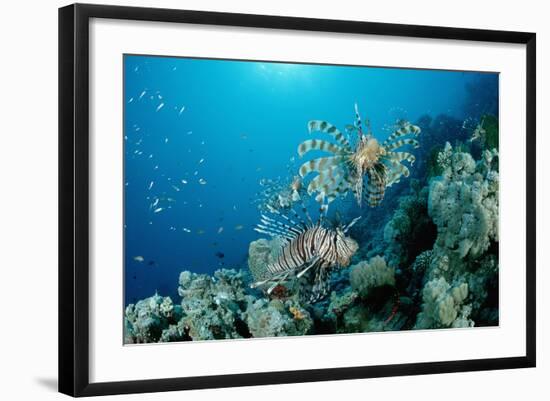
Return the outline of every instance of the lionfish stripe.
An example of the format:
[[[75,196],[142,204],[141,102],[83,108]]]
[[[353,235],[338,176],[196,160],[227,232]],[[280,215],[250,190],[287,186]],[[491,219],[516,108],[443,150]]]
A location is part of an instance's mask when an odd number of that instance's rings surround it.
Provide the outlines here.
[[[414,164],[415,160],[416,160],[415,156],[407,152],[388,152],[388,154],[391,158],[393,161],[400,162],[404,160],[405,160],[412,164],[410,165]]]
[[[345,150],[340,147],[328,141],[316,139],[310,139],[312,140],[307,140],[301,143],[298,147],[298,153],[300,157],[309,151],[313,150],[317,150],[329,152],[337,154],[342,152]]]
[[[342,160],[342,156],[331,156],[329,157],[324,157],[316,159],[311,160],[303,164],[299,169],[299,173],[302,178],[308,174],[314,171],[321,171],[328,168],[338,164]]]
[[[261,224],[257,224],[257,228],[261,230],[265,233],[269,233],[272,237],[280,236],[285,238],[291,240],[295,238],[295,235],[294,235],[283,229],[276,227],[263,225]]]
[[[291,223],[292,224],[286,224],[277,220],[271,218],[263,214],[261,216],[261,221],[265,224],[273,224],[278,226],[283,227],[297,234],[300,234],[303,230],[303,229],[297,226],[297,223],[283,215],[279,214],[280,215],[285,218],[286,218],[287,221]]]
[[[313,179],[308,186],[308,193],[310,194],[315,191],[319,189],[321,186],[332,185],[340,182],[342,178],[343,172],[340,166],[336,165],[326,170],[321,171],[318,176]]]
[[[384,174],[384,178],[377,174],[368,174],[369,181],[367,187],[366,196],[369,206],[374,207],[381,203],[383,199],[385,193],[386,181],[386,174]]]
[[[409,132],[408,132],[402,128],[398,130],[393,132],[383,143],[383,145],[386,145],[403,136],[405,136],[409,134]]]
[[[260,227],[255,227],[254,230],[260,233],[268,235],[272,237],[282,237],[288,240],[292,240],[293,238],[271,230],[267,230]]]
[[[333,125],[325,121],[319,120],[313,120],[308,122],[308,129],[310,133],[317,131],[323,132],[328,134],[332,136],[345,148],[349,148],[349,142],[341,132]]]
[[[269,230],[270,229],[275,230],[291,237],[295,237],[300,234],[300,231],[298,231],[288,226],[278,222],[276,223],[269,222],[263,219],[259,219],[263,224],[263,226],[259,224],[258,225],[260,228]]]
[[[393,168],[389,176],[388,183],[387,185],[389,186],[395,183],[399,182],[399,181],[402,175],[403,176],[408,177],[410,173],[408,168],[401,164],[399,164]]]
[[[386,150],[388,151],[392,151],[402,146],[407,145],[411,145],[415,148],[419,148],[419,144],[417,140],[410,138],[406,138],[408,139],[402,139],[395,142],[391,143],[386,146]]]

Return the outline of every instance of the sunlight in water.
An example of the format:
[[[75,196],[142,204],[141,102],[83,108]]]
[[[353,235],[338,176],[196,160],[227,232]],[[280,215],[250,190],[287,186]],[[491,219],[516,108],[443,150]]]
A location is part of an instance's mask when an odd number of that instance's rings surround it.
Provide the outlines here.
[[[256,69],[260,75],[266,78],[272,79],[277,77],[287,79],[307,79],[309,75],[303,65],[299,64],[269,63],[256,63]]]

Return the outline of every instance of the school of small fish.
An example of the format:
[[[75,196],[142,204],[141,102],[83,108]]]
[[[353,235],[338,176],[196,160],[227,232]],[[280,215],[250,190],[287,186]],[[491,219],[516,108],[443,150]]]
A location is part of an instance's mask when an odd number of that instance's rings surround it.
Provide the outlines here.
[[[166,180],[173,191],[178,192],[182,192],[182,187],[175,185],[172,177],[167,177],[162,173],[159,179],[158,175],[155,180],[148,180],[147,190],[152,192],[155,187],[155,191],[161,191],[160,195],[147,196],[150,211],[154,216],[172,208],[171,204],[176,203],[175,199],[166,196],[166,192],[161,190],[163,189],[162,179]],[[138,96],[129,98],[127,104],[138,104],[143,101],[148,102],[158,102],[154,106],[155,112],[159,112],[165,108],[170,99],[165,99],[161,92],[145,88],[140,92]],[[133,151],[135,158],[144,154],[141,148],[142,142],[151,136],[148,134],[142,134],[142,128],[134,123],[133,131],[142,135],[133,145],[136,147]],[[185,105],[171,105],[170,108],[176,111],[178,117],[182,115],[187,109]],[[199,177],[197,183],[202,186],[207,185],[207,180],[199,176],[200,171],[195,169],[191,175]],[[178,181],[185,186],[189,185],[189,180],[185,178],[179,178]],[[137,262],[141,263],[145,261],[144,256],[135,256],[133,259]],[[207,230],[200,228],[193,231],[198,235],[203,235]],[[235,231],[243,230],[245,226],[242,224],[238,224],[233,227]],[[192,228],[181,227],[181,231],[188,234],[192,233]],[[206,161],[206,157],[199,157],[197,165],[203,165]],[[224,228],[222,225],[216,230],[217,234],[224,234]],[[167,136],[163,136],[163,143],[167,145],[171,139]],[[151,170],[155,171],[159,171],[161,166],[155,163]],[[147,159],[154,160],[155,158],[154,154],[148,152]],[[173,225],[168,227],[168,231],[176,231],[179,229]],[[242,140],[248,139],[248,135],[243,133],[239,135]],[[129,142],[128,135],[124,135],[124,141]],[[197,205],[200,209],[204,206],[201,201]],[[191,136],[194,131],[187,131],[186,135]],[[205,145],[207,141],[201,140],[199,145]],[[237,212],[237,206],[233,204],[233,210]],[[255,171],[260,172],[262,167],[257,167]],[[188,201],[184,201],[182,205],[188,205]],[[129,186],[129,182],[125,182],[125,186]],[[224,255],[220,251],[217,255]],[[188,153],[191,153],[191,149],[188,149]],[[148,223],[153,224],[152,220]],[[138,71],[137,66],[135,71]]]

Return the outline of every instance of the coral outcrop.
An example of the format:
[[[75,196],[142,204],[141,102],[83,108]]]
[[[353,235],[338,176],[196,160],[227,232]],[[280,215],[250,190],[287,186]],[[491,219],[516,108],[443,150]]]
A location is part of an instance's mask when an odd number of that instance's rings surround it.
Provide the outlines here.
[[[427,134],[434,145],[429,162],[422,173],[410,181],[410,188],[403,186],[392,187],[392,191],[400,190],[398,199],[389,198],[377,209],[372,209],[352,230],[352,236],[361,240],[362,250],[355,254],[353,266],[334,268],[329,275],[331,296],[313,303],[309,296],[314,278],[311,274],[277,283],[270,292],[252,288],[250,284],[267,278],[267,266],[275,261],[281,248],[279,240],[258,239],[249,244],[248,271],[225,269],[215,271],[213,275],[182,272],[179,277],[178,300],[156,294],[128,306],[125,311],[124,332],[125,343],[138,343],[288,336],[418,329],[458,328],[498,324],[499,314],[498,303],[499,189],[498,153],[498,121],[485,116],[483,136],[471,143],[478,150],[476,159],[463,145],[442,144],[437,134],[461,128],[458,121],[441,116],[435,121],[428,121]]]
[[[483,151],[481,160],[476,162],[469,153],[454,151],[449,145],[445,148],[451,154],[445,160],[442,176],[431,180],[428,204],[428,211],[439,232],[429,259],[425,258],[418,264],[425,270],[424,277],[425,285],[422,291],[422,312],[418,315],[415,328],[466,327],[474,326],[476,319],[481,319],[488,324],[498,324],[498,208],[499,196],[498,153],[496,149]]]
[[[146,343],[159,341],[162,335],[163,329],[172,323],[176,323],[181,315],[181,307],[173,305],[172,300],[168,297],[164,297],[156,294],[151,297],[138,301],[136,304],[129,304],[125,310],[125,343]]]
[[[415,328],[422,329],[452,327],[472,327],[475,323],[468,318],[471,312],[471,305],[463,305],[468,295],[468,287],[467,283],[462,283],[453,287],[442,277],[428,282],[423,289],[423,303],[422,312],[418,315]]]
[[[313,327],[313,320],[307,310],[292,301],[283,302],[280,300],[257,299],[249,305],[245,314],[245,320],[253,337],[265,337],[288,336],[304,335],[310,333]]]
[[[428,203],[428,211],[438,229],[438,234],[436,242],[437,247],[444,248],[460,259],[467,257],[474,259],[486,252],[492,242],[498,242],[498,197],[499,175],[492,167],[492,163],[498,156],[497,152],[485,151],[482,159],[477,165],[469,153],[456,152],[452,154],[450,163],[445,169],[440,179],[435,179],[431,181]]]
[[[418,181],[414,180],[411,183],[411,190],[409,194],[400,198],[398,205],[393,215],[384,228],[384,242],[385,247],[384,252],[387,255],[389,263],[396,266],[407,266],[411,264],[417,255],[424,251],[432,248],[437,234],[437,230],[428,213],[428,194],[429,192],[427,187],[420,187]]]
[[[395,283],[395,279],[394,275],[395,271],[393,267],[388,267],[383,257],[375,256],[368,261],[370,262],[363,261],[355,265],[350,268],[350,281],[352,289],[358,293],[363,298],[367,298],[372,289],[386,285],[393,286]]]

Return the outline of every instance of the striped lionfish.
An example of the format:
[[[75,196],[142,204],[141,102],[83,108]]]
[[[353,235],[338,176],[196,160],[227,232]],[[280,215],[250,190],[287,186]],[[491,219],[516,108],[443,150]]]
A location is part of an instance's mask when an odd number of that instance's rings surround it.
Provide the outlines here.
[[[351,145],[349,139],[331,123],[318,120],[309,121],[308,126],[309,132],[319,131],[330,135],[336,140],[337,144],[321,139],[306,140],[298,146],[298,153],[300,157],[312,150],[316,150],[332,153],[332,155],[311,160],[303,164],[298,171],[302,178],[313,172],[318,174],[309,184],[307,189],[309,194],[317,192],[316,200],[321,203],[331,203],[338,195],[345,197],[350,190],[353,192],[359,205],[362,203],[364,180],[366,180],[366,198],[369,206],[373,207],[379,205],[383,199],[386,188],[399,181],[402,176],[409,176],[409,169],[401,163],[405,160],[412,165],[416,159],[411,153],[395,150],[406,145],[410,145],[417,149],[419,145],[418,141],[410,136],[418,136],[421,128],[403,120],[399,121],[396,130],[381,144],[373,135],[368,121],[364,124],[368,132],[364,133],[357,105],[355,103],[355,123],[346,127],[348,138],[352,132],[357,132],[358,136],[355,147]]]
[[[267,291],[268,295],[291,275],[300,279],[308,270],[314,272],[314,280],[310,298],[310,302],[316,302],[327,294],[329,287],[330,271],[336,267],[345,267],[349,265],[352,257],[358,249],[358,243],[346,234],[349,230],[361,217],[352,220],[347,226],[330,229],[323,226],[321,214],[318,221],[314,224],[304,206],[303,211],[307,218],[307,223],[292,209],[298,223],[274,208],[270,211],[282,219],[274,218],[261,214],[261,223],[254,227],[256,231],[278,239],[282,242],[279,251],[274,261],[266,266],[267,279],[262,280],[252,284],[252,288],[271,284]]]

